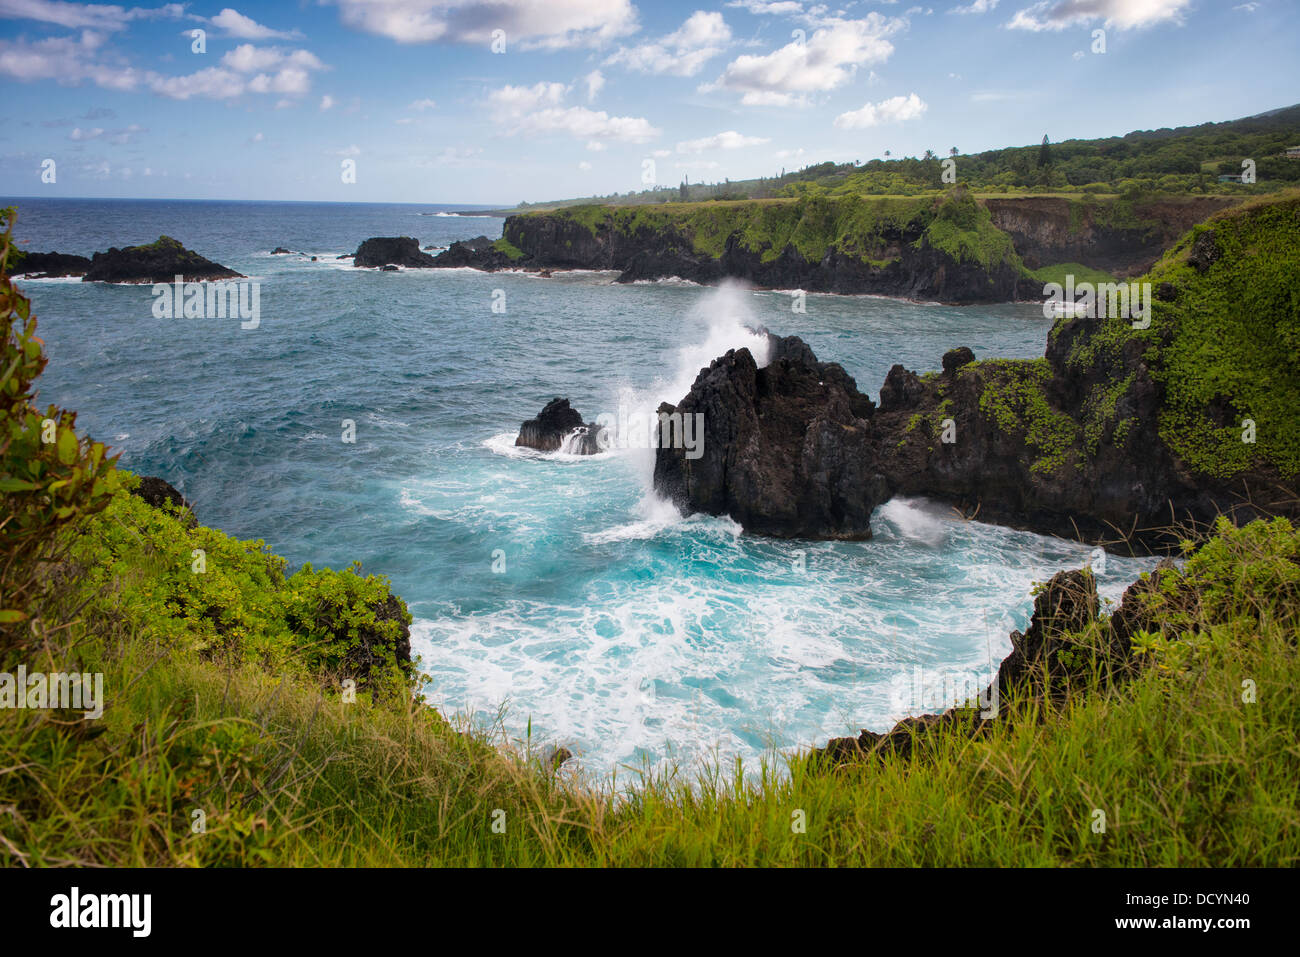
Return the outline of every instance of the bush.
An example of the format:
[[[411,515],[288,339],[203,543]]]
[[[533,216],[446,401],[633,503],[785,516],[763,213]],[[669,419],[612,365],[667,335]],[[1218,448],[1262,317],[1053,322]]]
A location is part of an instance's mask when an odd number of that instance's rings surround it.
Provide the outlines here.
[[[50,405],[43,413],[33,406],[35,381],[47,363],[28,301],[9,280],[8,260],[13,252],[12,227],[15,214],[12,208],[0,211],[0,310],[6,331],[0,350],[0,493],[4,494],[0,511],[0,660],[40,634],[40,599],[51,570],[60,557],[60,531],[106,506],[116,486],[115,457],[107,457],[105,445],[80,438],[75,431],[75,413]]]

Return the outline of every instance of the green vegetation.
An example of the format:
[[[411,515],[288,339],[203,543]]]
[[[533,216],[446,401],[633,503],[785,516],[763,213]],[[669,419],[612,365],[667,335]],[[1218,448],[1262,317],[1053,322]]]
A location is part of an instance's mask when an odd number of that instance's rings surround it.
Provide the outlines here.
[[[1023,436],[1026,446],[1036,454],[1030,470],[1038,474],[1051,474],[1064,466],[1070,453],[1077,445],[1077,428],[1070,416],[1053,408],[1045,395],[1044,388],[1053,373],[1046,358],[1032,360],[985,360],[972,363],[960,369],[958,375],[978,375],[984,382],[979,405],[982,413],[995,421],[1001,431],[1009,435]]]
[[[933,219],[926,228],[923,241],[930,246],[946,253],[955,261],[961,263],[974,262],[990,273],[1005,264],[1018,269],[1024,269],[1010,236],[993,225],[990,213],[964,189],[960,187],[950,193],[939,206]]]
[[[766,262],[776,259],[788,248],[794,248],[808,262],[819,262],[831,251],[881,267],[898,256],[899,244],[905,240],[941,249],[963,262],[977,262],[989,269],[1003,262],[1021,268],[1010,237],[992,224],[990,214],[962,189],[942,197],[907,199],[809,196],[801,199],[748,202],[669,204],[653,207],[578,205],[550,213],[522,214],[521,220],[533,215],[553,217],[579,225],[594,236],[607,232],[629,237],[650,233],[660,237],[681,236],[694,252],[718,259],[732,242]]]
[[[1034,270],[1025,270],[1026,275],[1044,284],[1055,283],[1065,286],[1067,276],[1072,275],[1076,285],[1083,282],[1088,282],[1093,284],[1115,282],[1115,277],[1103,271],[1077,263],[1063,263],[1044,266]]]
[[[1300,192],[1291,191],[1274,198],[1257,200],[1224,212],[1199,225],[1170,250],[1142,280],[1164,288],[1165,302],[1157,296],[1149,329],[1133,329],[1131,319],[1106,318],[1072,343],[1066,365],[1077,372],[1118,367],[1124,346],[1132,339],[1142,343],[1144,359],[1167,391],[1159,425],[1162,439],[1199,473],[1226,478],[1256,466],[1270,467],[1287,480],[1300,474],[1300,449],[1295,442],[1295,410],[1300,408]],[[1111,390],[1096,409],[1113,409],[1118,395]],[[1050,333],[1054,341],[1068,320],[1062,318]],[[1254,422],[1253,442],[1242,440],[1250,435],[1245,420]]]
[[[999,701],[999,716],[974,738],[955,725],[916,737],[912,759],[864,760],[836,768],[795,755],[754,768],[665,772],[620,782],[595,782],[538,761],[532,741],[508,742],[501,731],[459,730],[421,702],[398,646],[406,612],[382,578],[304,568],[293,576],[260,542],[243,542],[197,524],[185,509],[151,507],[128,491],[134,483],[95,442],[75,436],[71,412],[30,409],[33,381],[45,363],[26,300],[0,275],[0,308],[6,312],[0,450],[0,671],[102,672],[107,706],[99,721],[63,710],[0,707],[0,864],[9,866],[130,865],[506,865],[747,866],[754,865],[1283,866],[1300,864],[1300,650],[1300,534],[1283,519],[1235,530],[1225,521],[1181,569],[1158,571],[1147,609],[1156,622],[1134,638],[1140,670],[1124,682],[1090,662],[1111,633],[1104,617],[1059,640],[1072,667],[1065,697],[1043,694],[1033,679]],[[1007,386],[989,398],[989,413],[1028,434],[1048,457],[1056,428],[1041,408],[1042,361],[971,364],[958,371]],[[45,417],[57,424],[53,443],[40,441]],[[361,689],[353,702],[339,688],[351,676]],[[1099,809],[1107,819],[1103,834],[1092,829]]]
[[[493,243],[494,248],[506,254],[512,260],[518,260],[526,256],[523,252],[503,237]]]
[[[1189,127],[1131,132],[1123,136],[1053,142],[1046,148],[1040,143],[941,157],[928,149],[922,157],[881,158],[847,163],[824,162],[769,177],[722,183],[665,185],[638,192],[519,205],[516,211],[549,210],[589,203],[641,206],[665,203],[855,195],[896,197],[919,196],[944,189],[944,159],[955,159],[957,179],[982,195],[1071,195],[1090,194],[1249,195],[1272,191],[1300,183],[1300,162],[1280,155],[1289,147],[1300,144],[1300,109],[1299,105],[1252,117]],[[1256,183],[1218,182],[1221,175],[1240,176],[1246,158],[1256,163]]]

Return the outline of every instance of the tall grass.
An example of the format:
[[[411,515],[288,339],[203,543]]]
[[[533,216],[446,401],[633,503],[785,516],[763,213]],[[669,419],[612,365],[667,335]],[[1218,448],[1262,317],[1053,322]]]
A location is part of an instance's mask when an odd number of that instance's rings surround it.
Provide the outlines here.
[[[0,710],[0,860],[9,865],[750,866],[762,865],[1231,866],[1296,864],[1300,859],[1300,689],[1296,642],[1300,617],[1287,570],[1300,537],[1281,521],[1270,536],[1220,529],[1221,549],[1196,572],[1167,572],[1198,597],[1164,636],[1144,635],[1152,660],[1130,681],[1112,682],[1099,670],[1081,672],[1067,695],[1044,695],[1031,682],[1002,700],[1000,714],[978,738],[945,730],[917,737],[911,760],[869,758],[832,767],[799,755],[774,756],[759,767],[666,768],[598,782],[573,769],[552,770],[497,729],[457,728],[414,699],[346,703],[306,675],[275,676],[253,662],[226,666],[197,651],[161,644],[136,622],[79,616],[28,667],[104,671],[110,702],[100,723],[34,710]],[[1254,702],[1243,700],[1245,680],[1254,682]],[[65,613],[85,598],[66,593]]]

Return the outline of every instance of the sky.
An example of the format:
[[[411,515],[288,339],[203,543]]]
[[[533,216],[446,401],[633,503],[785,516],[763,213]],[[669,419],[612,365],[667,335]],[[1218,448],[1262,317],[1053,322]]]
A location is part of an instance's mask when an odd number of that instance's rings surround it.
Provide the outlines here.
[[[814,163],[992,148],[1233,119],[1300,102],[1300,4],[1292,0],[967,0],[963,2],[752,0],[634,2],[630,0],[299,0],[295,2],[179,3],[143,7],[48,0],[0,0],[0,195],[35,196],[392,202],[506,205],[675,185],[768,175]]]

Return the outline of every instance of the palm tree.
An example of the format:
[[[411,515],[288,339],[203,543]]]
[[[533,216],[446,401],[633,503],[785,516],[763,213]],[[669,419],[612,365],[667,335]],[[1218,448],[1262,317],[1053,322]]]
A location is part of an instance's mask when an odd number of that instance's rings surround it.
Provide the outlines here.
[[[891,151],[887,149],[883,152],[883,156],[887,159],[891,156]]]
[[[955,157],[960,153],[957,147],[954,146],[949,149],[950,156]]]
[[[927,149],[924,154],[923,158],[925,161],[929,161],[935,159],[936,157],[932,150]]]

